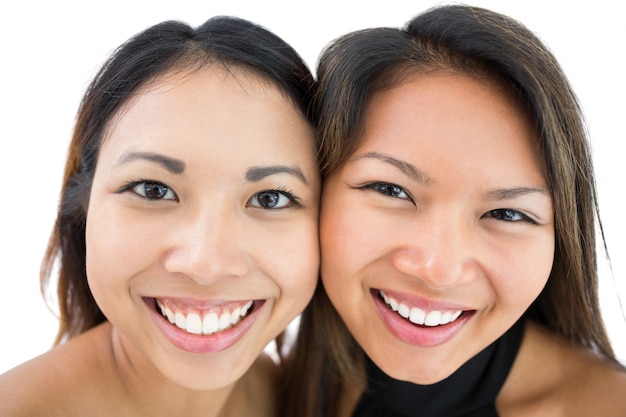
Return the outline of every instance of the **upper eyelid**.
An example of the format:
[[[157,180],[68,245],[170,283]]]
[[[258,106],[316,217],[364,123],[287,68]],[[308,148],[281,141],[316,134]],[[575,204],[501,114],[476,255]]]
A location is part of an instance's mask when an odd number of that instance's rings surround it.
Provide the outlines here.
[[[149,201],[158,200],[163,200],[161,199],[154,199],[143,196],[135,192],[134,188],[141,184],[157,184],[165,187],[174,194],[175,199],[164,199],[167,200],[173,200],[178,201],[179,197],[175,190],[167,184],[161,181],[152,180],[148,179],[138,179],[140,180],[127,181],[123,186],[119,188],[118,193],[122,194],[126,192],[131,192],[141,198]]]
[[[400,188],[407,196],[406,199],[410,201],[414,203],[413,197],[409,191],[404,187],[392,182],[386,181],[373,181],[363,184],[357,188],[364,189],[374,189],[374,186],[379,185],[387,185]],[[389,196],[400,199],[405,199],[401,197]],[[377,189],[376,191],[380,193]]]
[[[500,211],[500,212],[504,211],[508,211],[516,213],[520,215],[521,219],[517,221],[507,221],[513,223],[520,222],[524,222],[534,224],[539,224],[539,220],[533,215],[526,212],[522,210],[511,208],[496,208],[498,209],[493,209],[486,212],[485,214],[487,214]],[[501,218],[496,220],[502,220]],[[488,217],[493,217],[492,215]]]
[[[289,204],[287,206],[276,208],[266,208],[260,207],[261,209],[266,210],[280,210],[287,209],[293,207],[297,208],[304,207],[304,205],[300,197],[296,196],[293,192],[286,189],[280,188],[273,188],[271,189],[266,189],[259,191],[255,193],[247,200],[246,205],[247,207],[249,201],[254,198],[258,198],[258,195],[265,192],[275,192],[280,194],[289,200]],[[256,208],[260,206],[254,205],[250,205]]]
[[[538,223],[543,223],[549,221],[554,209],[552,196],[548,188],[541,186],[519,186],[492,190],[484,195],[485,201],[490,205],[497,207],[492,210],[509,210],[517,212],[525,216]]]
[[[299,196],[295,195],[293,191],[287,189],[285,188],[279,187],[277,188],[276,188],[265,190],[260,191],[255,194],[258,194],[264,192],[277,192],[284,195],[286,197],[295,205],[300,206],[302,206],[302,200]]]

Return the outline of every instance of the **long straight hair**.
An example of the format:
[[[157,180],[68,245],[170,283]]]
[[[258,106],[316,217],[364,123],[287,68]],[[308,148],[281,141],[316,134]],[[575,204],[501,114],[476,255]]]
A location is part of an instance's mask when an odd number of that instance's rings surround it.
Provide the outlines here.
[[[579,345],[591,348],[619,367],[603,323],[599,306],[596,243],[596,225],[603,244],[604,240],[598,212],[595,181],[586,130],[578,101],[557,61],[544,44],[529,30],[514,19],[485,9],[468,6],[444,6],[431,9],[417,16],[402,29],[378,28],[353,32],[334,41],[321,53],[318,70],[319,90],[314,102],[320,113],[318,132],[322,148],[321,161],[324,175],[328,176],[343,165],[361,143],[364,113],[369,99],[376,93],[399,84],[409,75],[434,71],[448,71],[486,79],[504,87],[521,105],[534,125],[542,152],[555,213],[555,252],[553,266],[546,286],[525,314],[554,332]],[[320,285],[310,305],[303,313],[300,330],[292,358],[286,394],[287,402],[285,412],[286,416],[326,417],[335,415],[340,394],[345,387],[362,382],[362,353]]]

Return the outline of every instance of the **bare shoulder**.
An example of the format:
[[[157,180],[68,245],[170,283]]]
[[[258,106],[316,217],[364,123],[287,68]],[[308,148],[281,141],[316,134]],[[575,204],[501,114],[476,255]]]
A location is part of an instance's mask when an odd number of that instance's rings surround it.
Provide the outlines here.
[[[526,325],[526,333],[517,359],[502,392],[503,398],[514,399],[507,404],[514,404],[515,408],[503,405],[502,416],[522,415],[527,416],[541,415],[561,416],[626,416],[626,370],[609,362],[591,350],[577,345],[555,335],[540,325],[531,322]]]
[[[3,401],[0,401],[0,415],[13,417],[24,416],[44,416],[48,417],[61,416],[85,415],[84,401],[94,396],[86,395],[88,387],[98,387],[97,374],[96,370],[100,362],[92,342],[91,338],[97,336],[95,331],[73,339],[65,344],[57,347],[10,370],[0,376],[0,390]]]

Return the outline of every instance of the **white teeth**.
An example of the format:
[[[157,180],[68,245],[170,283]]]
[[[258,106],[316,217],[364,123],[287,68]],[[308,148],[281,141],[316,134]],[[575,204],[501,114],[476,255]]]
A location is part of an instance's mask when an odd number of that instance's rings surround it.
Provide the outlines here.
[[[426,318],[424,324],[427,326],[436,326],[440,324],[440,322],[442,315],[440,311],[430,311],[426,316]]]
[[[203,325],[202,329],[204,334],[210,334],[214,333],[218,330],[219,326],[219,321],[216,313],[209,313],[204,317],[203,321]]]
[[[447,311],[446,312],[442,314],[442,316],[440,320],[440,323],[445,324],[449,323],[453,312]]]
[[[428,326],[431,327],[447,324],[454,321],[462,314],[463,310],[447,310],[443,311],[435,310],[427,312],[419,308],[415,307],[412,308],[404,304],[399,302],[381,291],[379,292],[384,301],[392,310],[397,312],[402,317],[410,321],[415,324]]]
[[[398,307],[398,312],[402,317],[407,318],[409,317],[411,312],[409,307],[403,304],[400,304]]]
[[[170,322],[170,323],[175,324],[176,319],[175,318],[175,314],[168,308],[164,307],[162,303],[161,302],[157,300],[158,307],[160,308],[162,314],[167,317]]]
[[[222,330],[227,328],[230,327],[231,322],[231,318],[230,313],[226,312],[224,312],[219,318],[219,326],[218,324],[219,330]]]
[[[176,322],[174,313],[173,313],[169,308],[165,310],[165,314],[170,322],[173,324]]]
[[[202,332],[202,321],[197,313],[191,313],[187,315],[186,320],[186,325],[185,329],[190,333],[195,334],[201,334]]]
[[[413,308],[412,307],[411,312],[409,319],[412,322],[416,324],[423,325],[425,321],[426,316],[424,311],[418,308]]]
[[[237,308],[231,314],[231,324],[236,324],[239,320],[241,313],[241,309]]]
[[[186,327],[186,318],[182,313],[178,312],[175,315],[175,325],[180,328],[183,329],[187,328]]]
[[[242,318],[246,316],[253,305],[252,301],[247,302],[242,308],[235,308],[232,312],[224,310],[219,317],[215,312],[208,312],[203,318],[197,312],[191,312],[186,315],[182,312],[174,312],[169,308],[164,306],[161,302],[157,300],[157,304],[162,314],[167,318],[169,322],[175,325],[179,328],[193,334],[203,334],[207,335],[228,329],[240,322]]]

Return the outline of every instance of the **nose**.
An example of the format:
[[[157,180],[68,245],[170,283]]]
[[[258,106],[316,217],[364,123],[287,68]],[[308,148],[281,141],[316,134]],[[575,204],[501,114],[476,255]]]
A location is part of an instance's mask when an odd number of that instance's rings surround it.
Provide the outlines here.
[[[235,213],[224,210],[197,210],[188,210],[180,216],[174,227],[165,257],[165,267],[168,272],[185,274],[201,285],[208,285],[222,278],[245,276],[249,271],[250,260],[248,255],[242,222]]]
[[[417,222],[403,229],[403,243],[392,252],[392,261],[396,269],[421,281],[427,286],[435,290],[441,290],[468,282],[476,276],[478,265],[476,254],[476,242],[472,234],[471,226],[463,225],[461,221],[454,222],[438,220],[431,217]]]

